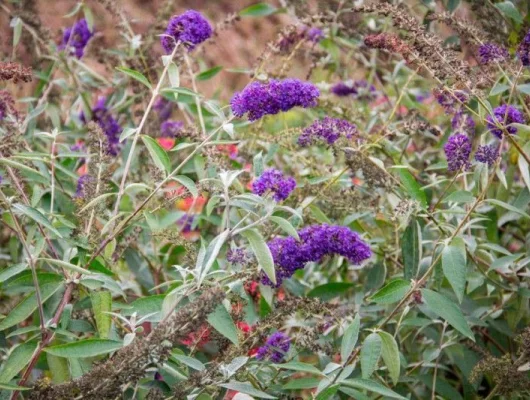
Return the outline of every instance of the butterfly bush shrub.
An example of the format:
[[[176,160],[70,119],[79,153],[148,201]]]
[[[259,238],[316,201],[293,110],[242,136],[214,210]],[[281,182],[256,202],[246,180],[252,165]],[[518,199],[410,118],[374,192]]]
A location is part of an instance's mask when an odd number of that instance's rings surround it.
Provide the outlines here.
[[[529,267],[530,263],[530,38],[530,16],[522,1],[346,1],[257,3],[224,17],[208,8],[187,10],[170,0],[157,11],[156,22],[143,32],[129,16],[126,2],[79,2],[64,18],[63,27],[46,26],[33,1],[3,2],[0,12],[10,19],[12,47],[0,60],[0,397],[4,399],[448,399],[524,399],[530,395]],[[248,37],[232,40],[244,26],[274,22],[272,39]],[[243,65],[210,55],[217,45],[248,56],[247,42],[256,53]],[[105,48],[102,12],[112,17],[119,35],[112,48]]]

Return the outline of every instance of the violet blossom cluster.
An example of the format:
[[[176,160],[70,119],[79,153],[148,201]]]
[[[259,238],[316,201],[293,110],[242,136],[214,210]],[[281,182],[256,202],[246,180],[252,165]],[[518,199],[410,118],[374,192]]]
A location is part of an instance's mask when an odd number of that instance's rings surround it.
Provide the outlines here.
[[[374,85],[370,84],[365,80],[358,80],[351,83],[340,82],[332,86],[330,90],[332,93],[339,97],[343,97],[352,96],[359,100],[371,100],[376,97],[377,91]]]
[[[472,147],[469,139],[466,135],[462,134],[456,134],[451,136],[450,136],[447,142],[444,147],[444,150],[447,158],[449,171],[457,171],[461,169],[461,168],[466,169],[470,166],[469,159]]]
[[[499,147],[492,144],[490,145],[480,145],[475,153],[475,160],[482,163],[487,164],[491,167],[496,161],[499,155]]]
[[[479,47],[478,52],[478,56],[481,63],[485,65],[492,63],[498,62],[502,62],[506,61],[509,57],[509,53],[507,49],[503,47],[493,43],[484,43]]]
[[[87,45],[93,34],[89,28],[86,19],[83,18],[76,22],[72,27],[66,28],[63,34],[62,42],[59,46],[59,49],[62,50],[66,49],[67,47],[71,49],[71,54],[76,56],[78,59],[82,58],[84,54],[84,50]]]
[[[523,66],[530,66],[530,30],[529,30],[524,37],[517,50],[517,54]]]
[[[196,46],[211,37],[212,33],[212,28],[208,21],[202,16],[202,14],[194,10],[188,10],[180,15],[174,16],[170,19],[164,35],[161,38],[161,43],[167,54],[171,54],[174,49],[177,42],[181,42],[188,47],[189,51],[193,50]]]
[[[119,138],[122,128],[117,121],[112,115],[106,104],[106,98],[101,96],[92,110],[92,120],[98,124],[106,135],[108,142],[108,148],[107,150],[110,155],[117,155],[120,147]],[[87,121],[83,112],[81,115],[81,120],[86,123]]]
[[[292,78],[281,80],[271,80],[267,83],[255,81],[246,86],[243,91],[235,93],[231,101],[231,107],[235,116],[242,117],[248,113],[248,118],[251,122],[257,120],[266,115],[274,115],[280,112],[285,112],[295,107],[302,107],[304,108],[315,107],[320,93],[316,86],[311,83]]]
[[[273,199],[278,202],[285,200],[296,187],[296,182],[294,178],[290,177],[285,177],[283,173],[276,169],[272,168],[264,171],[252,184],[252,191],[253,193],[261,196],[270,192],[273,194]]]
[[[86,174],[79,177],[77,182],[76,191],[74,197],[75,198],[85,198],[86,194],[86,187],[89,182],[93,179],[90,175]]]
[[[279,331],[278,331],[269,336],[264,345],[258,349],[256,356],[257,360],[263,360],[267,359],[275,363],[279,363],[283,361],[290,348],[290,338],[285,334]]]
[[[526,122],[523,114],[514,106],[505,104],[495,108],[493,111],[493,115],[488,115],[486,119],[487,121],[487,127],[491,133],[500,139],[502,136],[505,129],[510,134],[516,134],[518,129],[512,126],[507,126],[513,123],[525,124]]]
[[[462,110],[463,105],[469,100],[469,96],[465,91],[456,90],[450,91],[446,89],[434,89],[433,93],[437,101],[447,114],[451,115],[456,113]]]
[[[244,249],[240,248],[234,248],[236,249],[231,249],[227,251],[226,258],[227,261],[232,264],[244,265],[248,261],[248,257],[247,253]]]
[[[319,262],[323,257],[335,254],[340,255],[346,258],[352,263],[357,265],[371,257],[372,253],[368,244],[360,238],[358,234],[346,226],[322,224],[309,226],[299,231],[300,242],[293,237],[275,238],[268,242],[268,246],[271,252],[276,268],[276,274],[277,286],[281,285],[284,280],[290,278],[298,269],[303,269],[308,262]],[[262,283],[271,286],[275,286],[266,275],[262,275]]]
[[[334,143],[342,136],[350,140],[357,132],[357,129],[355,125],[343,119],[327,117],[315,121],[308,127],[304,129],[298,140],[298,144],[302,146],[307,146],[313,144],[318,141],[323,141],[330,145]]]

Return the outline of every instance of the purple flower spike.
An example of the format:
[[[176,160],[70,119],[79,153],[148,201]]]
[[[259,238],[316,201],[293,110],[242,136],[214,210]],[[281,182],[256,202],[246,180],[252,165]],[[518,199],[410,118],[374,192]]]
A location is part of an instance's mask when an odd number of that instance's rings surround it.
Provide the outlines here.
[[[471,143],[469,139],[466,135],[460,134],[456,134],[449,137],[448,142],[445,144],[444,149],[447,158],[449,171],[456,171],[462,168],[467,169],[469,166],[469,158],[471,151]]]
[[[260,347],[257,352],[256,358],[259,360],[263,360],[267,359],[275,363],[279,363],[283,361],[290,348],[290,339],[287,335],[279,331],[272,334],[267,340],[264,346]]]
[[[353,94],[356,94],[356,90],[351,86],[343,82],[340,82],[331,87],[330,91],[334,94],[339,97],[346,97]]]
[[[526,122],[524,116],[518,109],[511,105],[503,105],[496,107],[493,111],[493,115],[489,115],[486,119],[487,119],[487,127],[491,132],[493,134],[500,139],[502,137],[504,130],[513,135],[517,133],[517,128],[515,127],[508,126],[509,124],[514,123],[524,124]],[[499,128],[498,124],[499,125],[505,129]]]
[[[227,251],[226,258],[228,262],[235,265],[236,264],[242,265],[245,264],[248,259],[248,258],[247,254],[245,250],[241,248],[237,248],[235,249],[231,249]]]
[[[509,58],[509,54],[507,49],[493,43],[485,43],[480,46],[478,50],[478,56],[481,63],[485,65],[496,62],[504,62]]]
[[[119,151],[120,146],[119,141],[119,136],[122,130],[121,126],[119,124],[116,119],[112,116],[109,110],[106,105],[106,98],[102,97],[98,101],[92,111],[93,116],[93,120],[101,127],[107,137],[109,146],[108,150],[109,154],[113,155],[117,155]]]
[[[160,127],[161,137],[176,138],[182,130],[184,126],[184,122],[180,121],[167,120],[162,123]]]
[[[482,163],[488,164],[490,167],[493,166],[499,155],[499,150],[498,146],[492,145],[482,145],[484,146],[479,146],[475,154],[475,160]]]
[[[284,80],[271,80],[267,83],[263,83],[255,81],[250,84],[241,92],[237,92],[233,97],[231,101],[231,107],[235,116],[242,117],[247,113],[249,121],[255,121],[266,115],[272,115],[287,111],[295,107],[300,107],[307,108],[316,106],[318,97],[320,93],[318,89],[310,82],[304,82],[297,79],[286,79]]]
[[[323,31],[320,29],[315,27],[311,27],[313,28],[309,28],[306,32],[306,35],[309,41],[316,43],[318,43],[324,36]]]
[[[253,182],[252,187],[253,194],[254,193],[261,196],[268,192],[272,192],[274,200],[278,202],[286,199],[294,189],[296,186],[296,181],[291,177],[285,177],[281,171],[274,169],[269,169],[264,171],[262,175]]]
[[[86,195],[85,191],[86,187],[86,186],[93,178],[87,174],[85,174],[78,178],[77,184],[76,191],[74,198],[84,198]]]
[[[462,105],[466,103],[469,99],[469,95],[465,92],[458,90],[451,91],[444,89],[434,89],[433,93],[437,101],[444,109],[447,114],[453,114],[457,112],[461,109]]]
[[[212,28],[208,21],[202,16],[202,14],[194,10],[188,10],[182,14],[171,18],[166,29],[165,33],[161,38],[161,44],[168,55],[174,50],[175,44],[179,41],[187,46],[190,52],[199,44],[211,37],[212,33]]]
[[[312,125],[304,129],[298,140],[298,144],[302,146],[307,146],[319,141],[324,141],[328,144],[331,145],[337,141],[342,135],[348,139],[351,139],[357,132],[356,126],[345,120],[335,118],[325,117],[324,119],[315,121]]]
[[[72,27],[67,28],[64,32],[62,41],[58,48],[63,51],[68,46],[71,50],[70,54],[75,55],[78,59],[82,58],[84,54],[84,50],[93,34],[94,33],[89,30],[87,22],[84,18],[75,23]]]
[[[523,66],[530,66],[530,30],[529,30],[518,47],[517,54]]]

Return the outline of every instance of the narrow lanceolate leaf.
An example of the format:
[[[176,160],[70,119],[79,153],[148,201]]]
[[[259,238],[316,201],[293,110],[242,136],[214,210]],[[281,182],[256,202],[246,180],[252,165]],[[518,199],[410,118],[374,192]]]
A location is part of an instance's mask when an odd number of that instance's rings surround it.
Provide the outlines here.
[[[141,135],[142,140],[144,144],[148,150],[151,157],[156,166],[160,169],[167,172],[171,172],[171,163],[168,155],[164,149],[152,138],[145,135]]]
[[[518,160],[518,164],[521,175],[529,191],[530,191],[530,172],[529,165],[525,158],[523,156],[519,155]],[[526,154],[530,154],[530,142],[528,142],[523,148],[523,150]]]
[[[374,295],[368,299],[379,304],[391,304],[397,302],[402,299],[409,290],[412,283],[401,279],[396,279],[391,281],[382,288],[377,291]]]
[[[299,236],[297,231],[289,221],[281,217],[276,216],[272,216],[271,215],[270,220],[276,223],[284,232],[298,240],[300,240]]]
[[[208,323],[214,327],[217,331],[230,340],[234,344],[238,345],[238,331],[233,321],[231,316],[226,309],[222,303],[215,310],[215,311],[208,316]]]
[[[212,241],[209,245],[205,250],[202,264],[197,264],[196,269],[197,267],[200,271],[199,278],[199,283],[201,283],[204,278],[209,271],[216,260],[218,255],[228,236],[230,231],[227,229],[217,236]],[[197,263],[200,261],[198,257]]]
[[[474,335],[465,319],[463,314],[457,304],[444,296],[438,293],[428,289],[422,289],[422,296],[425,303],[430,310],[445,320],[453,327],[465,336],[475,341]]]
[[[367,390],[389,398],[397,399],[402,400],[406,400],[406,398],[393,391],[380,383],[367,379],[352,379],[348,380],[345,380],[341,383],[346,386],[363,390]]]
[[[20,212],[36,222],[46,228],[55,235],[62,239],[62,236],[45,216],[41,212],[34,208],[21,204],[16,204],[12,206],[16,210]]]
[[[398,172],[400,176],[401,181],[406,190],[412,198],[418,201],[423,207],[427,207],[427,198],[425,192],[421,187],[413,176],[408,170],[404,169],[399,169]]]
[[[496,199],[486,199],[483,201],[505,208],[505,209],[516,213],[525,217],[526,218],[530,219],[530,215],[528,214],[522,210],[512,205]]]
[[[341,349],[341,360],[342,364],[346,363],[348,359],[353,351],[357,343],[359,334],[360,326],[360,317],[358,312],[354,320],[348,327],[344,333],[342,340]]]
[[[380,337],[377,333],[371,333],[365,340],[362,346],[361,351],[361,361],[362,377],[366,379],[370,378],[373,373],[377,367],[378,362],[381,355],[382,347],[382,341]]]
[[[390,376],[395,386],[398,382],[400,373],[400,358],[398,346],[393,336],[386,332],[380,331],[378,333],[382,341],[382,357],[388,370]]]
[[[31,390],[34,388],[23,387],[15,385],[4,383],[0,383],[0,389],[4,390],[13,391],[20,391]]]
[[[195,78],[199,81],[202,81],[207,80],[212,78],[220,72],[223,68],[222,66],[215,66],[198,74]]]
[[[241,233],[249,242],[258,262],[260,267],[274,284],[276,284],[276,278],[273,258],[269,248],[266,243],[263,237],[257,230],[253,229],[249,229]]]
[[[123,346],[123,343],[117,341],[101,339],[88,339],[70,343],[53,346],[44,349],[45,352],[59,357],[72,358],[84,358],[93,357],[113,352],[119,349]]]
[[[110,291],[94,291],[90,293],[90,297],[98,331],[99,337],[104,339],[108,338],[111,326],[111,316],[109,313],[112,308],[112,297]]]
[[[243,393],[250,395],[254,397],[268,399],[275,399],[277,398],[257,389],[251,384],[247,382],[231,381],[231,382],[218,385],[224,388]]]
[[[288,363],[280,364],[276,364],[277,369],[278,368],[296,371],[312,373],[313,374],[322,375],[322,373],[319,369],[312,365],[301,362],[297,362],[293,361]]]
[[[71,271],[89,275],[93,273],[92,272],[76,265],[61,260],[45,258],[39,258],[36,260],[45,262]]]
[[[52,382],[56,384],[62,383],[70,380],[70,373],[69,371],[68,360],[64,358],[54,356],[50,354],[46,354],[46,358],[52,377]]]
[[[466,281],[466,267],[467,263],[466,258],[466,251],[465,244],[462,238],[453,238],[452,242],[442,250],[442,268],[445,276],[451,285],[456,295],[459,302],[461,303],[463,299]]]
[[[6,318],[0,321],[0,332],[25,320],[32,315],[37,308],[38,305],[35,292],[32,292],[25,297],[18,305],[13,308]],[[43,284],[40,288],[42,302],[44,302],[60,289],[64,286],[62,282],[50,282],[52,283]]]
[[[121,72],[127,75],[148,87],[149,89],[153,89],[149,81],[144,75],[139,72],[129,68],[125,67],[117,67],[116,69]]]
[[[38,342],[27,342],[29,343],[24,343],[17,346],[11,351],[7,359],[0,370],[0,382],[8,383],[12,379],[28,364],[32,357],[38,345]]]
[[[417,274],[421,257],[421,232],[419,224],[416,219],[412,219],[404,232],[401,244],[404,266],[404,273],[405,279],[409,280],[415,278]]]
[[[271,15],[277,11],[277,9],[271,5],[263,2],[264,3],[258,3],[250,6],[240,11],[239,16],[249,16],[254,17]]]
[[[168,67],[168,75],[171,86],[172,87],[179,87],[180,85],[180,76],[178,66],[173,62],[172,61]]]

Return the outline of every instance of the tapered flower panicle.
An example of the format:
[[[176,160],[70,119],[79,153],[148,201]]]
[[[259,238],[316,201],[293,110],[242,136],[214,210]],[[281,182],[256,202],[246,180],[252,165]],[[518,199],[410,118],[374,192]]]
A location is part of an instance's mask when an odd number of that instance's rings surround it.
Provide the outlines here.
[[[491,133],[499,138],[501,138],[505,130],[512,135],[517,133],[517,127],[511,126],[507,126],[513,123],[523,124],[526,122],[524,116],[518,109],[511,105],[504,104],[495,108],[493,111],[493,115],[489,115],[487,118],[487,127],[491,132]]]
[[[447,158],[449,171],[456,171],[462,168],[466,169],[469,165],[469,158],[471,151],[471,143],[469,139],[466,135],[462,134],[456,134],[449,137],[448,142],[445,144],[444,149]]]
[[[334,143],[342,136],[350,140],[357,132],[356,126],[345,120],[336,118],[325,117],[321,120],[318,120],[304,130],[298,139],[298,144],[302,146],[307,146],[315,143],[321,141],[325,142],[330,145]]]
[[[86,19],[81,19],[75,23],[72,27],[67,28],[64,32],[63,36],[62,41],[59,47],[61,50],[70,49],[72,55],[74,55],[79,59],[83,57],[85,48],[93,35],[93,32],[89,28]]]
[[[509,58],[509,54],[507,49],[493,43],[485,43],[480,46],[478,52],[478,56],[481,63],[486,65],[491,63],[498,62],[504,62]]]
[[[487,164],[491,167],[495,162],[499,155],[499,148],[494,145],[482,145],[484,146],[479,146],[475,154],[475,160],[479,162]]]
[[[267,340],[264,346],[260,347],[258,350],[256,357],[259,360],[269,360],[275,363],[278,363],[283,361],[290,348],[290,339],[287,335],[279,331],[272,334]]]
[[[267,83],[264,83],[255,81],[250,84],[241,92],[237,92],[233,97],[231,101],[231,107],[235,116],[242,117],[248,113],[248,118],[251,122],[257,120],[266,115],[272,115],[287,111],[295,107],[300,107],[307,108],[316,106],[318,97],[320,93],[318,89],[310,82],[304,82],[297,79],[287,79],[283,80],[272,80]]]
[[[174,48],[177,42],[181,42],[183,45],[187,46],[190,51],[194,49],[199,44],[211,37],[212,33],[212,28],[208,21],[202,16],[202,14],[194,10],[188,10],[182,14],[171,18],[164,34],[161,38],[161,44],[168,55],[174,50]]]
[[[291,177],[285,177],[281,171],[274,169],[265,170],[262,175],[255,180],[252,185],[252,190],[254,194],[262,195],[271,192],[275,201],[282,201],[286,199],[296,186],[296,181]]]

